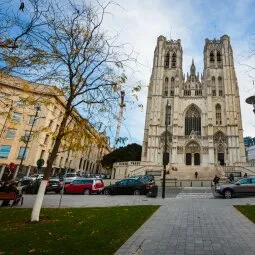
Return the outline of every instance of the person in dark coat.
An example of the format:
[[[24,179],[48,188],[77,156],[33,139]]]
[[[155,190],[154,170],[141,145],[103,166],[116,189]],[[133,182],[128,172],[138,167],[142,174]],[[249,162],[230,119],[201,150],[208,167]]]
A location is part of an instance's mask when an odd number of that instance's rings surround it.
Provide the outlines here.
[[[232,182],[234,181],[234,176],[232,172],[229,176],[229,181]]]
[[[220,176],[219,178],[216,174],[213,180],[213,181],[215,188],[215,190],[218,183],[219,185]]]

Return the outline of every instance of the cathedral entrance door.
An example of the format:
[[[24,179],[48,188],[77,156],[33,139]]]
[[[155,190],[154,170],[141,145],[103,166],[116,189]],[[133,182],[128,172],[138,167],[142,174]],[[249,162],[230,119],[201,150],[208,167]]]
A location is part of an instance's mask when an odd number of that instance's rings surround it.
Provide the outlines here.
[[[224,158],[224,153],[218,153],[218,163],[219,161],[221,166],[222,164],[222,167],[225,163]]]
[[[194,165],[200,165],[200,154],[199,153],[195,153],[194,156]]]
[[[191,165],[192,163],[192,154],[190,153],[186,153],[186,165]]]

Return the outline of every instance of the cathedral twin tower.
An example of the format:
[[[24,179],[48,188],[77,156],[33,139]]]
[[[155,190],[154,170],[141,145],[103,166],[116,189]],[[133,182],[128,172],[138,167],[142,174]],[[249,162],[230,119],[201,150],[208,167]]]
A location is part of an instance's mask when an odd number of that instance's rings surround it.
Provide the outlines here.
[[[180,40],[175,41],[173,40],[168,41],[164,36],[158,36],[157,45],[154,52],[154,57],[152,73],[148,93],[146,117],[142,157],[142,161],[148,161],[161,164],[164,150],[165,119],[168,120],[168,131],[167,151],[169,155],[170,164],[175,165],[200,165],[205,166],[218,164],[223,165],[233,165],[240,162],[245,162],[245,154],[243,140],[243,133],[241,117],[239,91],[234,65],[233,54],[229,37],[225,35],[218,40],[205,40],[204,55],[204,69],[203,74],[196,73],[196,69],[193,61],[190,69],[190,73],[185,76],[182,69],[183,53]],[[168,114],[166,119],[166,111]]]

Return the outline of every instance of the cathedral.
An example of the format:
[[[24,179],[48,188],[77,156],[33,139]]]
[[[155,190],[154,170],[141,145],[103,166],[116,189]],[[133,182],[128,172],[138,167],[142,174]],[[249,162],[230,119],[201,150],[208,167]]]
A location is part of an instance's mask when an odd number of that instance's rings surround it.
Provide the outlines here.
[[[217,165],[230,166],[246,161],[243,140],[243,134],[240,105],[240,101],[238,84],[235,72],[233,54],[229,36],[225,35],[218,40],[212,40],[206,39],[204,49],[204,69],[202,74],[197,73],[194,60],[193,59],[190,68],[190,72],[185,75],[182,68],[183,58],[183,53],[181,44],[181,40],[168,40],[163,36],[158,37],[154,53],[153,68],[148,93],[142,157],[142,161],[155,163],[162,166],[163,156],[165,148],[165,132],[167,132],[167,138],[166,149],[169,154],[169,164],[173,166],[213,166]]]

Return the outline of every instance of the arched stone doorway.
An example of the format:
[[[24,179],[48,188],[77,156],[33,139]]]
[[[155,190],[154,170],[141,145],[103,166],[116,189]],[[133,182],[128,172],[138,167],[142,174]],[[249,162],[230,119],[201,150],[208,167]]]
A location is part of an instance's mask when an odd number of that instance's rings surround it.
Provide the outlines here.
[[[227,139],[224,133],[220,131],[219,131],[215,133],[213,139],[214,139],[215,157],[215,163],[220,165],[224,166],[226,161],[226,154],[227,142],[226,144]]]
[[[200,165],[201,163],[201,155],[200,157],[201,152],[199,144],[195,142],[191,142],[187,144],[185,149],[186,161],[186,165]]]

